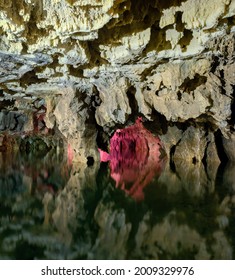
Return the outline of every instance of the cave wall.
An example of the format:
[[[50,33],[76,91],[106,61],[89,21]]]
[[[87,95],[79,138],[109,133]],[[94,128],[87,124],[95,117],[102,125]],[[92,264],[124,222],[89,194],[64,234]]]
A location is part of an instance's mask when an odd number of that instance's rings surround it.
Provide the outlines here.
[[[185,158],[191,161],[201,161],[206,158],[212,158],[216,161],[221,158],[217,143],[223,143],[225,152],[231,160],[235,160],[234,151],[235,140],[234,127],[234,72],[235,0],[209,1],[177,0],[151,0],[147,1],[135,0],[9,0],[0,0],[0,130],[35,131],[35,117],[38,127],[41,121],[45,133],[49,130],[60,133],[73,148],[79,160],[86,161],[88,157],[98,158],[97,149],[97,131],[102,131],[101,142],[105,142],[117,127],[122,127],[133,121],[138,116],[143,116],[146,123],[151,123],[158,128],[153,132],[161,134],[168,153],[177,158]],[[193,142],[185,151],[185,144]]]

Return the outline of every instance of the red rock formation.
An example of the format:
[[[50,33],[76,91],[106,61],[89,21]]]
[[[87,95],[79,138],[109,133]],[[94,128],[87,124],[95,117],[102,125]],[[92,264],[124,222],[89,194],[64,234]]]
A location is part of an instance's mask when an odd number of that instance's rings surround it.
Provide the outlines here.
[[[150,183],[154,176],[159,176],[164,168],[165,160],[161,156],[161,149],[163,148],[159,138],[153,135],[143,126],[141,118],[138,118],[135,124],[129,127],[122,129],[118,129],[110,140],[110,154],[107,153],[99,149],[100,155],[100,160],[105,162],[110,161],[111,176],[116,182],[116,187],[120,188],[137,200],[143,200],[144,196],[143,189]]]

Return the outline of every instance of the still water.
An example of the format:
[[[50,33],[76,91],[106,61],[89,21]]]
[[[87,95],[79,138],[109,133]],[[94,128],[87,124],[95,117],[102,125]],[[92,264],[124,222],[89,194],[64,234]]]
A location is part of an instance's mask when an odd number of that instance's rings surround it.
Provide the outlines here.
[[[207,171],[201,164],[175,163],[174,168],[170,167],[169,161],[164,159],[155,164],[142,165],[140,170],[137,164],[118,162],[114,170],[110,162],[95,163],[89,167],[79,164],[72,164],[65,158],[49,152],[45,157],[15,153],[10,155],[0,152],[0,259],[234,259],[235,239],[235,166],[231,165],[223,166],[214,165]]]

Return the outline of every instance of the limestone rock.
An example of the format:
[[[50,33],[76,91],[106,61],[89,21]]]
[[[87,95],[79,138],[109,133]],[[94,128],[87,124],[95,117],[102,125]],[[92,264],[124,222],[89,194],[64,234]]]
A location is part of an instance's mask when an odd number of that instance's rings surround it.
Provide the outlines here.
[[[113,126],[116,122],[124,124],[127,119],[128,115],[131,111],[126,93],[128,85],[127,84],[127,80],[123,77],[110,79],[108,77],[104,80],[100,79],[93,82],[96,86],[99,92],[99,95],[102,102],[100,106],[96,109],[96,119],[98,124],[102,126]],[[114,81],[113,79],[115,79],[115,84]]]
[[[112,64],[122,64],[127,63],[131,60],[133,60],[137,57],[141,55],[142,52],[150,41],[151,30],[149,28],[141,32],[139,32],[128,37],[123,37],[117,45],[118,46],[107,45],[109,46],[101,45],[99,47],[101,51],[101,56]]]
[[[160,136],[160,138],[164,146],[167,153],[168,158],[170,158],[171,157],[170,152],[172,149],[173,148],[178,144],[182,137],[183,133],[183,131],[179,129],[175,126],[169,126],[166,134]]]
[[[233,133],[229,135],[229,138],[223,138],[223,144],[225,151],[225,152],[227,156],[230,161],[235,162],[235,134]]]
[[[196,128],[190,127],[183,133],[181,140],[176,147],[174,155],[174,159],[184,159],[185,161],[189,161],[196,164],[196,162],[200,162],[203,158],[206,145],[206,140],[204,136],[204,132],[201,130]]]
[[[146,2],[125,0],[29,0],[11,1],[0,1],[0,93],[5,101],[9,96],[15,102],[13,111],[21,110],[22,114],[29,116],[27,131],[32,128],[32,103],[42,94],[48,106],[44,118],[48,129],[58,129],[73,146],[83,160],[89,156],[96,158],[96,126],[104,130],[110,136],[117,126],[124,127],[140,114],[149,121],[154,121],[154,114],[161,114],[169,124],[190,126],[193,121],[195,127],[200,126],[203,131],[204,123],[208,124],[213,132],[219,129],[225,138],[229,136],[234,126],[234,44],[234,29],[235,1],[224,0],[220,1],[210,0],[206,2],[202,0],[169,1],[159,0]],[[61,93],[66,88],[76,89],[74,93]],[[28,104],[22,111],[22,104]],[[7,109],[3,106],[0,111]]]

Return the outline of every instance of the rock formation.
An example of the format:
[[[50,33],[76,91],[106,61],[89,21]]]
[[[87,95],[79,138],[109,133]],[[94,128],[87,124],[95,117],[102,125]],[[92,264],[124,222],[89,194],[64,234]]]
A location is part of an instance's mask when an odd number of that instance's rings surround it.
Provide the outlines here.
[[[32,132],[36,127],[45,132],[60,134],[66,143],[70,144],[78,160],[86,162],[89,157],[98,160],[97,144],[106,143],[116,128],[124,127],[134,121],[138,116],[142,116],[145,122],[151,124],[153,132],[160,134],[167,149],[167,153],[173,157],[199,162],[210,154],[216,162],[224,151],[229,159],[234,160],[234,69],[234,32],[235,0],[214,1],[172,0],[168,1],[158,0],[145,1],[137,0],[13,0],[6,1],[0,0],[0,9],[0,130]],[[174,140],[171,136],[172,130],[177,131]],[[186,144],[185,152],[180,147]]]
[[[159,138],[154,136],[143,126],[141,118],[138,118],[135,124],[126,128],[116,130],[110,141],[110,154],[99,149],[101,162],[110,162],[111,177],[116,181],[116,187],[120,188],[133,198],[139,201],[144,199],[144,189],[156,176],[161,174],[164,168],[166,160],[164,148]]]
[[[18,258],[67,259],[224,259],[234,259],[234,231],[235,179],[234,175],[235,143],[235,0],[15,0],[0,0],[0,210],[0,259]],[[110,172],[100,161],[99,149],[106,160],[110,160]],[[160,147],[164,147],[168,160],[167,164],[160,161]],[[132,173],[128,168],[129,160],[139,173]],[[118,133],[131,132],[131,138],[119,137]],[[152,179],[153,167],[158,176],[165,167],[160,177]],[[138,117],[142,118],[143,123],[134,124]],[[124,153],[118,150],[122,142]],[[138,149],[131,149],[133,142]],[[110,182],[110,174],[115,180]],[[222,171],[217,173],[218,165]]]

